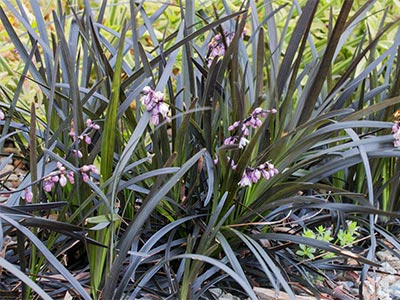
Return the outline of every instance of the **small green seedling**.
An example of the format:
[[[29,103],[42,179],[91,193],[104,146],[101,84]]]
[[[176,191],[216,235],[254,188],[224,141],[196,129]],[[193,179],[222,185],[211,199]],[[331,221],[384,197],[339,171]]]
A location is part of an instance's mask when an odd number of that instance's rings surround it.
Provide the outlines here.
[[[300,250],[297,251],[296,254],[301,256],[303,257],[314,258],[314,254],[316,251],[316,249],[312,247],[304,245],[304,244],[299,244]],[[317,237],[313,231],[309,229],[304,229],[303,236],[304,237],[316,239]]]
[[[337,235],[337,238],[334,242],[334,244],[343,247],[349,246],[355,242],[358,235],[358,226],[356,221],[347,221],[347,229],[340,229]],[[327,228],[323,225],[319,225],[315,230],[316,232],[310,229],[304,229],[302,236],[305,237],[327,242],[332,242],[333,238],[331,229]],[[299,246],[300,249],[296,251],[296,254],[305,258],[312,259],[318,254],[323,254],[322,250],[318,251],[313,247],[301,244]],[[326,258],[332,258],[336,254],[328,252],[321,257]]]
[[[347,221],[347,228],[346,230],[340,229],[337,235],[337,239],[336,244],[338,244],[343,247],[345,247],[354,243],[358,235],[357,230],[358,229],[357,222],[353,221],[349,221],[348,223]]]

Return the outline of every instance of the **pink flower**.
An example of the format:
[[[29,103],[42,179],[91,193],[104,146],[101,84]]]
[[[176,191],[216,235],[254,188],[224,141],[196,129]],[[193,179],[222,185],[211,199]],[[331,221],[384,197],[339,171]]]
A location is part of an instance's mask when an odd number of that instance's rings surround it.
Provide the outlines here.
[[[212,62],[216,57],[220,57],[224,55],[226,51],[226,47],[230,45],[233,39],[234,35],[234,33],[229,33],[225,30],[224,34],[226,45],[225,47],[225,45],[223,40],[221,34],[216,34],[211,40],[208,45],[208,52],[206,60],[207,62],[208,67],[210,67],[212,63]]]
[[[77,150],[73,149],[72,152],[75,157],[82,158],[83,156],[82,152],[79,150]]]
[[[162,102],[159,102],[156,107],[156,108],[158,112],[158,113],[162,115],[164,119],[168,120],[169,119],[168,117],[169,107],[166,103]]]
[[[228,161],[230,161],[230,163],[232,170],[236,170],[237,166],[235,163],[235,161],[229,157],[227,157]]]
[[[252,182],[252,175],[250,170],[248,169],[250,168],[246,168],[240,181],[238,184],[242,187],[247,186],[251,186]]]
[[[92,172],[96,174],[99,174],[99,172],[98,168],[94,165],[83,165],[80,169],[82,176],[82,178],[84,182],[88,182],[90,179],[89,173]]]
[[[242,131],[242,135],[245,136],[249,136],[250,133],[248,128],[246,127],[246,123],[242,124],[242,129],[241,127]]]
[[[84,182],[88,182],[89,180],[90,179],[88,174],[86,173],[82,173],[82,178]]]
[[[143,94],[147,95],[149,93],[153,92],[153,91],[149,86],[145,86],[142,91],[143,93]]]
[[[265,180],[269,180],[271,177],[271,176],[268,170],[262,169],[261,171],[260,169],[262,176],[263,176]]]
[[[237,121],[235,122],[227,128],[229,129],[227,130],[232,131],[240,125],[240,123],[241,122]]]
[[[253,170],[250,175],[251,177],[251,179],[253,183],[257,183],[258,181],[261,177],[261,173],[257,168]]]
[[[258,168],[261,172],[261,173],[266,180],[267,180],[274,176],[278,174],[279,172],[274,166],[273,164],[266,162],[258,167]]]
[[[100,126],[98,125],[90,119],[88,119],[87,118],[86,123],[87,128],[95,130],[99,130],[100,128]]]
[[[274,165],[268,162],[262,164],[256,168],[248,167],[245,170],[239,183],[237,184],[242,187],[247,186],[251,186],[252,183],[256,183],[261,179],[261,175],[265,180],[269,180],[272,177],[278,174],[279,172],[274,166]]]
[[[251,126],[253,128],[257,128],[261,126],[262,124],[261,120],[257,117],[256,116],[252,116],[245,124],[248,126]]]
[[[50,179],[46,179],[43,183],[43,187],[44,191],[49,192],[51,191],[53,186],[54,186],[54,182]]]
[[[167,121],[171,120],[168,118],[169,107],[164,101],[164,94],[159,91],[155,91],[146,85],[143,90],[143,96],[141,99],[142,104],[145,105],[147,111],[151,111],[152,113],[150,120],[150,123],[156,126],[159,124],[159,114]]]
[[[61,162],[57,161],[56,164],[57,168],[61,171],[62,169],[65,170],[65,168]]]
[[[72,171],[68,171],[70,172],[67,172],[67,177],[70,183],[73,184],[75,183],[74,178],[74,173]]]
[[[394,133],[393,136],[394,140],[393,144],[394,142],[394,147],[398,148],[400,145],[400,131],[399,122],[396,121],[392,127],[392,132]]]
[[[244,120],[244,124],[253,128],[257,128],[261,126],[262,124],[261,120],[257,117],[265,117],[265,111],[261,107],[257,107],[251,114],[248,118]]]
[[[67,183],[67,177],[66,179],[65,175],[61,174],[63,175],[60,175],[60,177],[59,182],[62,187],[64,187]]]
[[[159,124],[159,118],[158,114],[152,114],[150,118],[150,123],[156,126]]]
[[[239,138],[239,146],[238,144],[239,149],[243,149],[249,142],[247,138],[250,134],[249,128],[257,128],[261,126],[262,122],[258,117],[265,117],[267,113],[276,113],[276,109],[268,110],[264,110],[260,107],[256,107],[250,116],[245,119],[241,121],[236,121],[228,127],[228,131],[233,131],[241,125],[241,129],[240,136],[232,136],[225,139],[224,142],[225,145],[230,145],[235,143]]]
[[[89,172],[91,168],[87,165],[84,165],[80,168],[81,172]]]
[[[99,172],[99,171],[95,165],[83,165],[80,169],[82,173],[85,173],[92,172],[96,174],[100,173]]]
[[[99,172],[98,168],[94,165],[90,165],[89,167],[90,167],[91,172],[96,173],[94,174],[99,174]]]
[[[249,140],[243,137],[241,137],[239,143],[239,149],[243,149],[249,142]]]
[[[237,139],[236,137],[232,136],[227,138],[224,140],[224,145],[231,145],[235,143]]]
[[[28,189],[25,189],[25,192],[24,197],[26,202],[28,203],[32,203],[33,195],[33,194],[30,189],[26,188]]]
[[[399,126],[398,123],[394,123],[394,125],[392,127],[392,132],[395,133],[399,130]]]
[[[252,115],[257,115],[262,113],[263,111],[264,110],[260,107],[258,107],[253,111]]]
[[[164,94],[162,92],[158,91],[157,91],[155,92],[154,92],[152,101],[156,103],[162,102],[164,99]]]
[[[150,88],[149,86],[145,86],[142,91],[144,95],[140,100],[142,103],[142,104],[146,106],[146,110],[151,111],[153,107],[153,103],[152,99],[154,98],[155,91]]]
[[[84,139],[86,144],[90,145],[91,143],[91,139],[89,135],[85,135]]]
[[[398,145],[400,142],[400,130],[397,130],[393,135],[394,141],[395,139],[394,144],[395,145],[393,146],[398,147]]]

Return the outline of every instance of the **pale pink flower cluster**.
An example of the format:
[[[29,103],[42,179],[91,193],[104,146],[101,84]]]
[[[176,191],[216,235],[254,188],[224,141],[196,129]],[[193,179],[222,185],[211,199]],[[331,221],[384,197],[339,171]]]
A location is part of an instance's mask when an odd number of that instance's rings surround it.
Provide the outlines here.
[[[164,93],[153,90],[151,87],[147,86],[143,88],[143,95],[140,100],[143,105],[145,105],[147,111],[152,112],[150,123],[156,126],[160,123],[159,115],[161,115],[168,123],[171,119],[168,117],[169,107],[164,101]]]
[[[256,129],[262,126],[262,122],[260,118],[264,118],[269,113],[274,114],[278,111],[275,109],[267,109],[265,110],[259,107],[258,106],[248,117],[243,120],[235,122],[227,128],[231,132],[238,131],[237,135],[233,135],[225,139],[224,142],[225,145],[229,145],[238,144],[238,148],[241,149],[245,147],[249,142],[248,138],[250,134],[250,129],[252,128]],[[241,187],[250,186],[254,183],[256,183],[263,177],[266,181],[280,172],[276,169],[272,163],[267,162],[262,164],[257,167],[252,167],[248,166],[245,170],[239,183],[238,183]],[[232,158],[227,157],[230,165],[234,171],[237,167]],[[214,163],[218,163],[218,158],[214,159]]]
[[[261,109],[263,108],[258,107],[252,112],[250,116],[245,119],[241,121],[237,121],[228,127],[228,130],[232,132],[236,130],[240,127],[241,133],[238,137],[238,135],[231,136],[225,139],[224,142],[225,145],[232,145],[238,143],[238,148],[242,149],[250,142],[247,138],[250,134],[249,128],[258,128],[263,124],[259,117],[265,117],[268,112],[274,114],[277,112],[276,109],[266,110]]]
[[[235,35],[234,31],[230,33],[226,30],[225,29],[223,36],[220,34],[216,34],[211,40],[208,45],[208,51],[207,55],[206,60],[208,67],[210,67],[215,57],[222,57],[226,52],[226,46],[229,47]],[[243,39],[247,31],[245,27],[242,33],[242,37]],[[223,37],[225,38],[225,42],[224,43]]]
[[[94,122],[90,119],[86,119],[86,128],[83,133],[78,136],[79,143],[80,141],[84,141],[86,144],[90,145],[92,142],[90,135],[90,131],[96,131],[100,129],[100,126]],[[72,153],[75,157],[82,158],[83,156],[81,151],[79,150],[74,149],[73,148]],[[69,135],[75,142],[75,130],[73,125],[69,133]]]
[[[5,115],[3,111],[0,109],[0,120],[4,120],[5,119]]]
[[[398,148],[399,146],[400,148],[400,126],[398,121],[396,121],[393,126],[392,129],[393,136],[394,140],[394,147]]]
[[[99,130],[100,128],[101,127],[90,119],[87,119],[86,121],[86,125],[88,129]]]
[[[90,176],[90,172],[94,173],[95,174],[99,174],[99,171],[95,165],[85,165],[81,167],[80,170],[82,177],[82,178],[84,182],[88,182],[90,179],[89,174]]]
[[[73,171],[67,171],[65,167],[61,162],[57,162],[57,171],[52,172],[44,178],[43,183],[43,187],[44,191],[49,192],[52,190],[56,183],[59,183],[60,186],[63,187],[69,182],[74,185],[75,179]],[[81,175],[84,182],[88,182],[90,179],[90,172],[97,174],[100,172],[95,165],[85,165],[80,168]],[[26,195],[25,198],[26,200]]]
[[[237,166],[237,165],[233,159],[228,156],[227,157],[228,163],[229,163],[232,170],[236,170]],[[219,162],[218,156],[217,155],[213,161],[216,166]]]
[[[216,56],[221,57],[225,54],[226,50],[224,42],[221,34],[216,34],[212,39],[208,45],[207,63],[208,67],[210,67],[212,62]],[[234,33],[229,33],[225,30],[224,34],[226,46],[229,46],[234,36]]]
[[[74,175],[72,171],[67,171],[65,167],[62,163],[58,162],[57,163],[57,167],[58,171],[56,171],[52,172],[45,177],[43,181],[43,187],[44,191],[49,192],[50,192],[56,183],[59,183],[61,187],[64,187],[67,183],[68,180],[71,184],[74,184]]]
[[[267,162],[255,168],[251,167],[247,167],[244,172],[242,177],[238,185],[243,186],[241,187],[247,186],[251,186],[251,184],[256,183],[263,177],[264,179],[268,180],[272,177],[278,174],[279,172],[274,166],[274,165],[268,162]]]

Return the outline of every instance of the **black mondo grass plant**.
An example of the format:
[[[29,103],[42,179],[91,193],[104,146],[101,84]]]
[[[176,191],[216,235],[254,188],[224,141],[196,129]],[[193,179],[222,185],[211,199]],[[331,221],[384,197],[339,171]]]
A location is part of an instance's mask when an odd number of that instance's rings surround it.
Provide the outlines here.
[[[400,135],[397,108],[400,102],[400,85],[398,9],[394,1],[234,1],[221,1],[217,3],[130,1],[59,1],[43,6],[39,1],[3,0],[0,6],[1,36],[0,136],[0,249],[0,293],[18,295],[23,299],[135,299],[152,296],[158,299],[218,299],[219,295],[229,293],[243,299],[258,299],[261,290],[284,294],[291,299],[304,295],[334,299],[337,273],[350,268],[361,278],[355,297],[363,297],[364,280],[380,266],[375,254],[378,249],[400,250],[398,218]],[[28,170],[15,183],[16,161]]]

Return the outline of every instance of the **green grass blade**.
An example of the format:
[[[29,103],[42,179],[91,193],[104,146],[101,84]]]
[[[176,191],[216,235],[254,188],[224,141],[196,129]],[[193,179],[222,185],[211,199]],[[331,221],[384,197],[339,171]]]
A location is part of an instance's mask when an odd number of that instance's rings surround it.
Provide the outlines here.
[[[123,57],[123,52],[125,36],[127,29],[123,25],[123,30],[119,42],[119,46],[118,50],[117,59],[113,76],[112,89],[112,97],[110,100],[108,107],[104,124],[101,151],[102,155],[100,171],[100,175],[101,183],[104,183],[107,179],[111,177],[113,165],[113,159],[115,147],[116,130],[117,120],[118,107],[120,95],[121,76]]]

